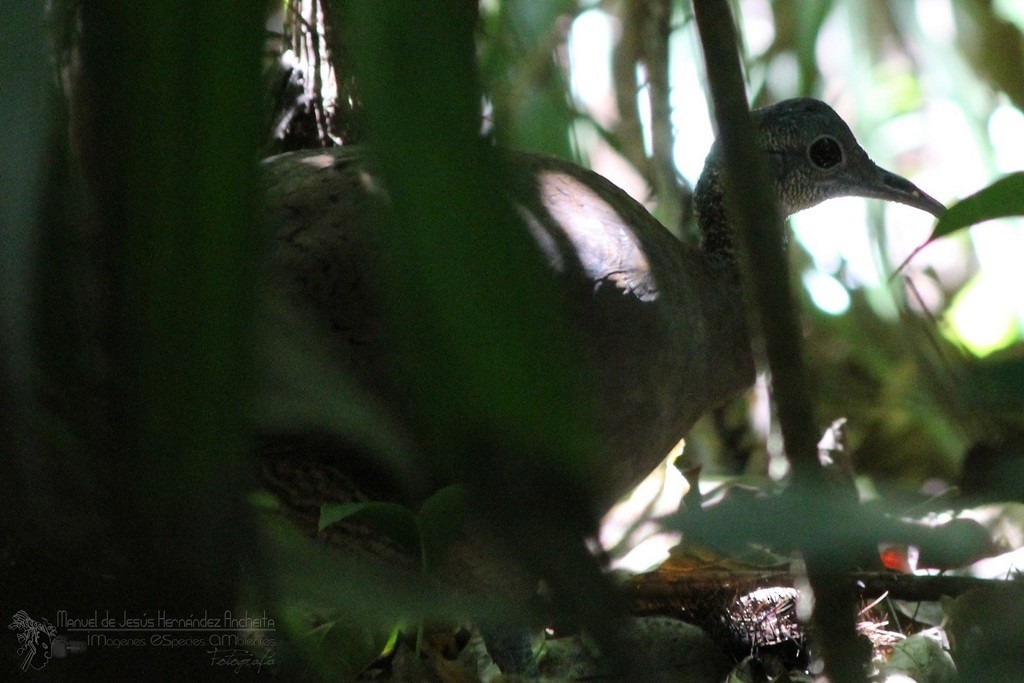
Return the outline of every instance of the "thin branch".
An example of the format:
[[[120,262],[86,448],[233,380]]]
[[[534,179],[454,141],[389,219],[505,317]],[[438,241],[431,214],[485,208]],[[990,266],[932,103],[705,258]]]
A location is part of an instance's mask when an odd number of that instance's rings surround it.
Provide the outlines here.
[[[748,108],[730,8],[727,0],[693,0],[694,13],[703,48],[709,86],[725,167],[727,209],[735,229],[740,235],[744,254],[748,300],[757,306],[772,376],[773,392],[786,449],[793,468],[795,493],[820,490],[826,486],[817,458],[817,430],[802,351],[802,331],[790,288],[790,280],[783,245],[784,228],[779,211],[770,194],[766,162],[758,147]],[[844,558],[817,553],[812,545],[802,544],[816,601],[814,618],[828,676],[837,683],[864,680],[864,662],[857,648],[852,584],[844,571]],[[838,520],[824,510],[808,511],[808,530],[812,536]]]
[[[669,230],[678,235],[683,228],[683,189],[680,184],[680,177],[673,162],[674,134],[671,117],[669,74],[669,41],[671,34],[671,17],[672,9],[670,0],[650,0],[647,4],[647,18],[644,36],[644,57],[649,87],[651,112],[652,158],[659,213]]]
[[[623,153],[629,161],[652,187],[654,186],[653,171],[645,152],[643,131],[637,101],[640,86],[637,77],[636,68],[641,59],[641,40],[644,23],[643,3],[635,1],[623,3],[621,11],[622,31],[613,53],[613,67],[616,101],[619,117],[619,121],[615,128]]]

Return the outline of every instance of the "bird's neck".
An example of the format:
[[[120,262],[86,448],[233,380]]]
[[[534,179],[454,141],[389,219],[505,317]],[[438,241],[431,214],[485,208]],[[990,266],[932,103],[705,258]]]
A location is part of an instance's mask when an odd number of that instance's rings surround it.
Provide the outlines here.
[[[707,169],[700,177],[695,189],[694,206],[700,234],[700,245],[705,256],[716,266],[728,269],[738,278],[738,258],[733,231],[728,221],[720,176],[717,170]]]

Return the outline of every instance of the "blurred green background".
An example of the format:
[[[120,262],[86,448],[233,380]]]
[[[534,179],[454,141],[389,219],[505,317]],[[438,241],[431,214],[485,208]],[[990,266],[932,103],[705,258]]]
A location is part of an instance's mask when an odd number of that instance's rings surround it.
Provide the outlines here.
[[[0,53],[0,317],[3,321],[0,432],[6,458],[6,592],[0,620],[16,609],[88,608],[98,601],[135,607],[161,594],[168,603],[237,606],[241,594],[273,595],[280,579],[258,556],[311,565],[303,550],[261,551],[262,519],[244,497],[253,488],[247,460],[264,407],[250,405],[261,369],[251,342],[261,299],[258,260],[266,249],[259,223],[258,157],[290,149],[365,142],[374,125],[432,159],[472,138],[482,110],[482,131],[504,145],[559,155],[593,168],[629,191],[684,240],[694,238],[691,195],[713,135],[689,2],[667,0],[463,0],[425,21],[411,6],[362,11],[349,2],[206,3],[192,8],[169,2],[53,2],[44,18],[35,2],[13,0],[0,9],[12,46]],[[997,498],[1020,498],[1024,393],[1024,240],[1019,217],[994,221],[937,240],[892,274],[934,228],[929,218],[904,207],[844,198],[794,216],[793,271],[798,279],[820,421],[845,417],[856,469],[878,491],[907,494],[933,479]],[[949,205],[1024,165],[1024,2],[1017,0],[745,0],[735,2],[750,98],[755,107],[794,96],[816,96],[834,105],[875,160]],[[558,415],[574,429],[520,423],[546,414],[495,379],[470,374],[430,387],[440,397],[490,396],[478,422],[516,447],[546,443],[549,462],[530,464],[565,476],[570,490],[590,466],[586,415],[573,404]],[[453,344],[478,368],[507,352],[525,377],[538,377],[569,349],[547,349],[542,330],[505,340],[487,332],[490,299],[486,295],[449,320]],[[761,388],[749,396],[756,444],[739,455],[711,420],[687,440],[690,456],[723,473],[779,474],[781,446]],[[366,112],[388,95],[362,89],[359,73],[396,74],[396,88],[423,96],[382,124]],[[442,240],[420,252],[445,284],[487,292],[487,276],[444,272]],[[490,216],[467,188],[433,208]],[[507,304],[513,324],[541,292],[525,284]],[[496,247],[477,256],[486,265],[532,268],[529,255],[506,263]],[[542,374],[550,397],[569,390],[573,375]],[[420,331],[416,305],[432,303],[425,291],[400,323]],[[400,595],[427,611],[439,605],[411,588]],[[460,444],[454,467],[473,467],[472,444]],[[403,51],[437,58],[425,66],[392,58]],[[328,598],[354,605],[367,594],[340,590]],[[366,622],[388,624],[399,616],[384,608]],[[472,166],[440,174],[453,182],[472,176]],[[432,124],[459,135],[428,141]],[[359,400],[330,387],[340,407]],[[51,586],[85,585],[70,598]],[[509,424],[494,420],[507,406],[515,406]],[[443,21],[462,26],[451,41]],[[457,63],[449,80],[430,80]],[[288,590],[310,593],[314,581]],[[558,330],[557,311],[543,318]]]

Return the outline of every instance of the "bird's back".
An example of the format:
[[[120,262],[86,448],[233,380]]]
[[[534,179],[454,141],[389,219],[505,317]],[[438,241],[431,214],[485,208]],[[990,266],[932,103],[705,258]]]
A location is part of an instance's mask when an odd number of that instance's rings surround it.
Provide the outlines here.
[[[701,414],[753,382],[753,365],[737,286],[696,248],[680,243],[638,203],[602,176],[549,156],[518,153],[509,155],[511,200],[552,268],[593,383],[598,431],[608,457],[608,470],[595,475],[603,504],[610,504],[652,470]],[[276,245],[272,262],[296,302],[329,328],[336,353],[350,372],[401,417],[409,398],[391,362],[394,357],[383,323],[379,285],[381,243],[375,216],[386,206],[387,197],[357,152],[336,148],[282,155],[266,161],[268,219],[275,232]]]

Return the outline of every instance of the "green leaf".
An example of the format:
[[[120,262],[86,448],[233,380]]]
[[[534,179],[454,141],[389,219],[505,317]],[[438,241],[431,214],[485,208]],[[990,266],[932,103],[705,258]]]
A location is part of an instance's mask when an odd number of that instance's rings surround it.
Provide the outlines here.
[[[288,602],[279,607],[282,631],[301,656],[298,665],[304,669],[311,667],[325,679],[338,680],[353,680],[385,651],[397,628],[360,622],[341,610],[317,610],[298,602]],[[294,676],[299,671],[286,669],[282,673]],[[292,664],[285,658],[284,665]]]
[[[452,485],[437,491],[424,502],[417,517],[417,522],[421,540],[424,565],[428,570],[434,567],[461,531],[467,515],[468,505],[466,493],[462,486]]]
[[[372,527],[400,545],[415,556],[420,556],[420,535],[415,514],[407,507],[394,502],[366,502],[335,504],[326,504],[321,506],[318,528],[321,532],[331,525],[347,519],[358,518],[358,521]]]
[[[332,610],[338,610],[353,622],[368,627],[388,629],[401,620],[420,615],[454,619],[480,609],[481,599],[476,596],[472,598],[424,580],[413,566],[399,566],[368,554],[348,552],[304,535],[294,524],[280,515],[261,513],[260,518],[268,561],[273,568],[277,591],[282,605],[302,605],[323,615]]]
[[[346,618],[324,624],[310,634],[311,640],[307,656],[320,670],[327,677],[344,680],[353,679],[380,656],[387,645],[392,629],[375,629],[365,627]]]
[[[985,221],[1003,217],[1024,215],[1024,172],[1016,172],[1000,179],[978,192],[965,198],[951,207],[939,220],[928,240],[930,242],[972,225]]]
[[[932,233],[926,241],[911,252],[895,271],[893,277],[903,270],[907,263],[925,247],[937,239],[947,236],[962,229],[984,221],[1011,216],[1024,216],[1024,172],[1016,172],[1002,178],[976,193],[965,198],[948,209],[938,221]]]

